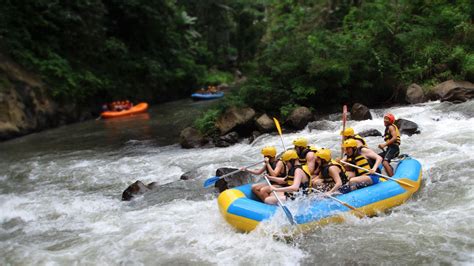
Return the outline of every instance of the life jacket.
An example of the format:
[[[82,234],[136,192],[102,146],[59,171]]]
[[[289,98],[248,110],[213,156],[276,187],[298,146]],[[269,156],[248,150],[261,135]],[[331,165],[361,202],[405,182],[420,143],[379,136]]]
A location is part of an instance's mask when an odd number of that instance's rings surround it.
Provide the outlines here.
[[[343,185],[348,182],[348,180],[345,169],[342,165],[334,160],[331,160],[327,165],[323,165],[320,173],[320,177],[323,179],[323,183],[329,188],[329,190],[335,185],[335,181],[334,180],[329,174],[329,168],[332,166],[336,166],[341,170],[339,174],[340,177]]]
[[[353,139],[361,141],[363,144],[363,146],[367,146],[365,139],[363,138],[359,135],[355,135],[353,136],[349,136],[348,139]]]
[[[285,177],[286,175],[286,164],[283,162],[282,161],[283,165],[283,171],[281,171],[279,175],[276,177]],[[281,159],[277,160],[276,160],[272,162],[269,162],[270,165],[273,170],[275,170],[276,166],[279,161],[281,161]],[[265,170],[268,175],[272,175],[271,174],[268,169],[269,168],[265,167]]]
[[[394,124],[390,124],[392,125],[387,126],[385,130],[384,136],[384,140],[385,142],[389,141],[392,137],[392,136],[389,129],[391,127],[389,126],[394,126],[396,133],[396,141],[391,145],[395,145],[399,146],[401,142],[400,137],[400,133],[398,127]]]
[[[347,162],[358,166],[365,169],[370,170],[373,165],[374,164],[371,164],[369,160],[361,154],[361,150],[365,147],[360,147],[355,150],[352,156],[348,157]],[[357,177],[358,176],[368,173],[367,172],[367,171],[355,168],[354,171]]]
[[[308,185],[308,183],[311,178],[311,176],[302,168],[304,167],[300,165],[296,165],[290,169],[289,170],[287,175],[285,179],[286,183],[286,186],[290,186],[293,185],[294,181],[295,172],[297,168],[298,168],[302,169],[306,176],[307,176],[308,180],[309,181],[305,182],[302,180],[300,184],[300,188],[309,186]]]
[[[311,146],[308,146],[299,153],[297,153],[299,158],[299,161],[301,165],[306,165],[307,163],[306,157],[307,153],[312,152],[316,152],[317,150],[316,148]]]

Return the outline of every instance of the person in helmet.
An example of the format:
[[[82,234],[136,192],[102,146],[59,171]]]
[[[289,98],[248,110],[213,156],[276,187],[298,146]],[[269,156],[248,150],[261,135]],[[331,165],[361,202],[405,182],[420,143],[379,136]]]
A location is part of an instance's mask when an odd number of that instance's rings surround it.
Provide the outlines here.
[[[356,135],[353,128],[347,127],[349,128],[346,128],[340,133],[344,140],[351,139],[355,139],[357,142],[357,147],[361,147],[363,146],[367,147],[367,144],[364,138],[357,134]]]
[[[314,172],[316,171],[318,167],[317,167],[314,155],[317,149],[313,147],[308,146],[308,142],[306,138],[301,137],[296,139],[293,142],[294,148],[299,158],[298,158],[300,163],[307,174],[311,175],[316,174],[318,174]]]
[[[392,159],[399,155],[400,151],[399,147],[401,143],[400,134],[398,127],[394,124],[395,118],[393,114],[387,112],[384,116],[385,133],[383,137],[385,142],[378,145],[379,148],[383,150],[383,152],[379,154],[383,159],[383,165],[386,171],[388,176],[393,176],[393,170],[390,165],[391,159]]]
[[[284,163],[280,159],[276,159],[277,149],[273,146],[265,146],[261,151],[261,153],[264,157],[264,163],[263,167],[257,170],[250,170],[245,168],[241,168],[242,171],[246,171],[255,175],[259,175],[264,172],[271,176],[282,177],[286,177],[286,168]],[[260,198],[264,203],[265,198],[269,196],[271,192],[270,188],[266,182],[262,182],[264,183],[259,183],[252,185],[252,192]],[[272,182],[274,185],[278,186],[278,183]]]
[[[331,153],[330,149],[322,148],[315,153],[316,160],[320,168],[319,174],[317,178],[313,179],[312,186],[317,188],[329,194],[338,193],[345,193],[350,192],[350,188],[346,184],[348,180],[345,169],[342,165],[331,158]]]
[[[370,185],[375,184],[379,182],[378,176],[373,174],[378,170],[378,166],[382,163],[382,157],[377,154],[369,148],[363,146],[358,148],[358,142],[354,139],[346,139],[343,144],[344,151],[347,157],[344,161],[357,166],[367,169],[367,171],[362,170],[357,168],[353,168],[349,166],[346,166],[346,174],[349,179],[349,185],[352,191],[353,190]]]
[[[303,171],[301,164],[299,162],[299,158],[295,150],[289,150],[282,153],[281,160],[286,164],[287,173],[286,177],[267,176],[268,179],[277,183],[281,186],[278,187],[271,185],[270,187],[270,191],[275,191],[277,195],[281,200],[294,199],[297,192],[301,191],[306,194],[310,179],[310,175]],[[277,204],[278,200],[273,193],[265,199],[265,203],[270,204]]]

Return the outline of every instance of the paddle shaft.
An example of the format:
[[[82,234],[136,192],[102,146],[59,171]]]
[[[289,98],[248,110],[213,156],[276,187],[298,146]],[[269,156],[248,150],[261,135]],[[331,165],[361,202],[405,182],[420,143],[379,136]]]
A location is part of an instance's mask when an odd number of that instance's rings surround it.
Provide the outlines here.
[[[284,211],[288,219],[293,226],[295,223],[294,219],[292,215],[286,207],[287,206],[284,206],[280,198],[279,198],[277,193],[273,190],[272,191],[274,195],[277,200],[278,204]],[[271,186],[271,184],[266,175],[263,175],[264,178],[269,186]]]
[[[365,216],[365,214],[359,210],[343,201],[340,200],[319,190],[314,188],[311,189],[325,196],[330,198],[347,207],[352,210],[356,211],[357,212],[363,216]]]
[[[221,176],[218,177],[221,178],[232,175],[233,174],[237,173],[243,170],[239,169],[236,169],[238,170],[235,170],[229,173],[225,174]],[[253,166],[257,165],[261,163],[263,163],[263,161],[259,161],[259,162],[243,167],[244,168],[252,167]]]
[[[341,137],[341,153],[340,157],[342,158],[344,154],[343,146],[344,140],[344,133],[346,124],[347,114],[347,107],[345,104],[343,107],[342,121],[343,126],[342,133],[343,133]]]
[[[377,173],[375,172],[374,174],[386,179],[391,180],[396,182],[410,187],[414,187],[414,186],[408,183],[404,182],[400,180],[395,179],[382,174]],[[369,172],[369,170],[365,168],[360,167],[356,165],[342,161],[341,162],[352,167]]]

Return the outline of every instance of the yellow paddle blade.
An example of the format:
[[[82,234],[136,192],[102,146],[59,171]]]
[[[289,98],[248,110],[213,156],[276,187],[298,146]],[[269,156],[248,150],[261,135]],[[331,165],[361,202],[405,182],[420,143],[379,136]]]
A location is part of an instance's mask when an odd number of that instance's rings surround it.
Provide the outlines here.
[[[412,193],[415,193],[419,188],[419,187],[418,183],[412,180],[406,178],[403,178],[399,179],[394,179],[394,181],[395,181],[406,190]]]
[[[279,121],[274,117],[273,118],[274,122],[280,136],[282,135],[282,132]]]

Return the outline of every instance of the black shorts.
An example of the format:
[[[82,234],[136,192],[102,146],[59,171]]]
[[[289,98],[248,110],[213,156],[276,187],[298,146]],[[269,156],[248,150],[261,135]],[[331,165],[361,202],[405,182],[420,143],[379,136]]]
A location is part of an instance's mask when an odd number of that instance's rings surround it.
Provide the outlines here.
[[[379,154],[382,158],[383,156],[383,160],[388,162],[390,163],[392,159],[398,156],[400,152],[399,146],[397,145],[389,145],[386,150]]]

